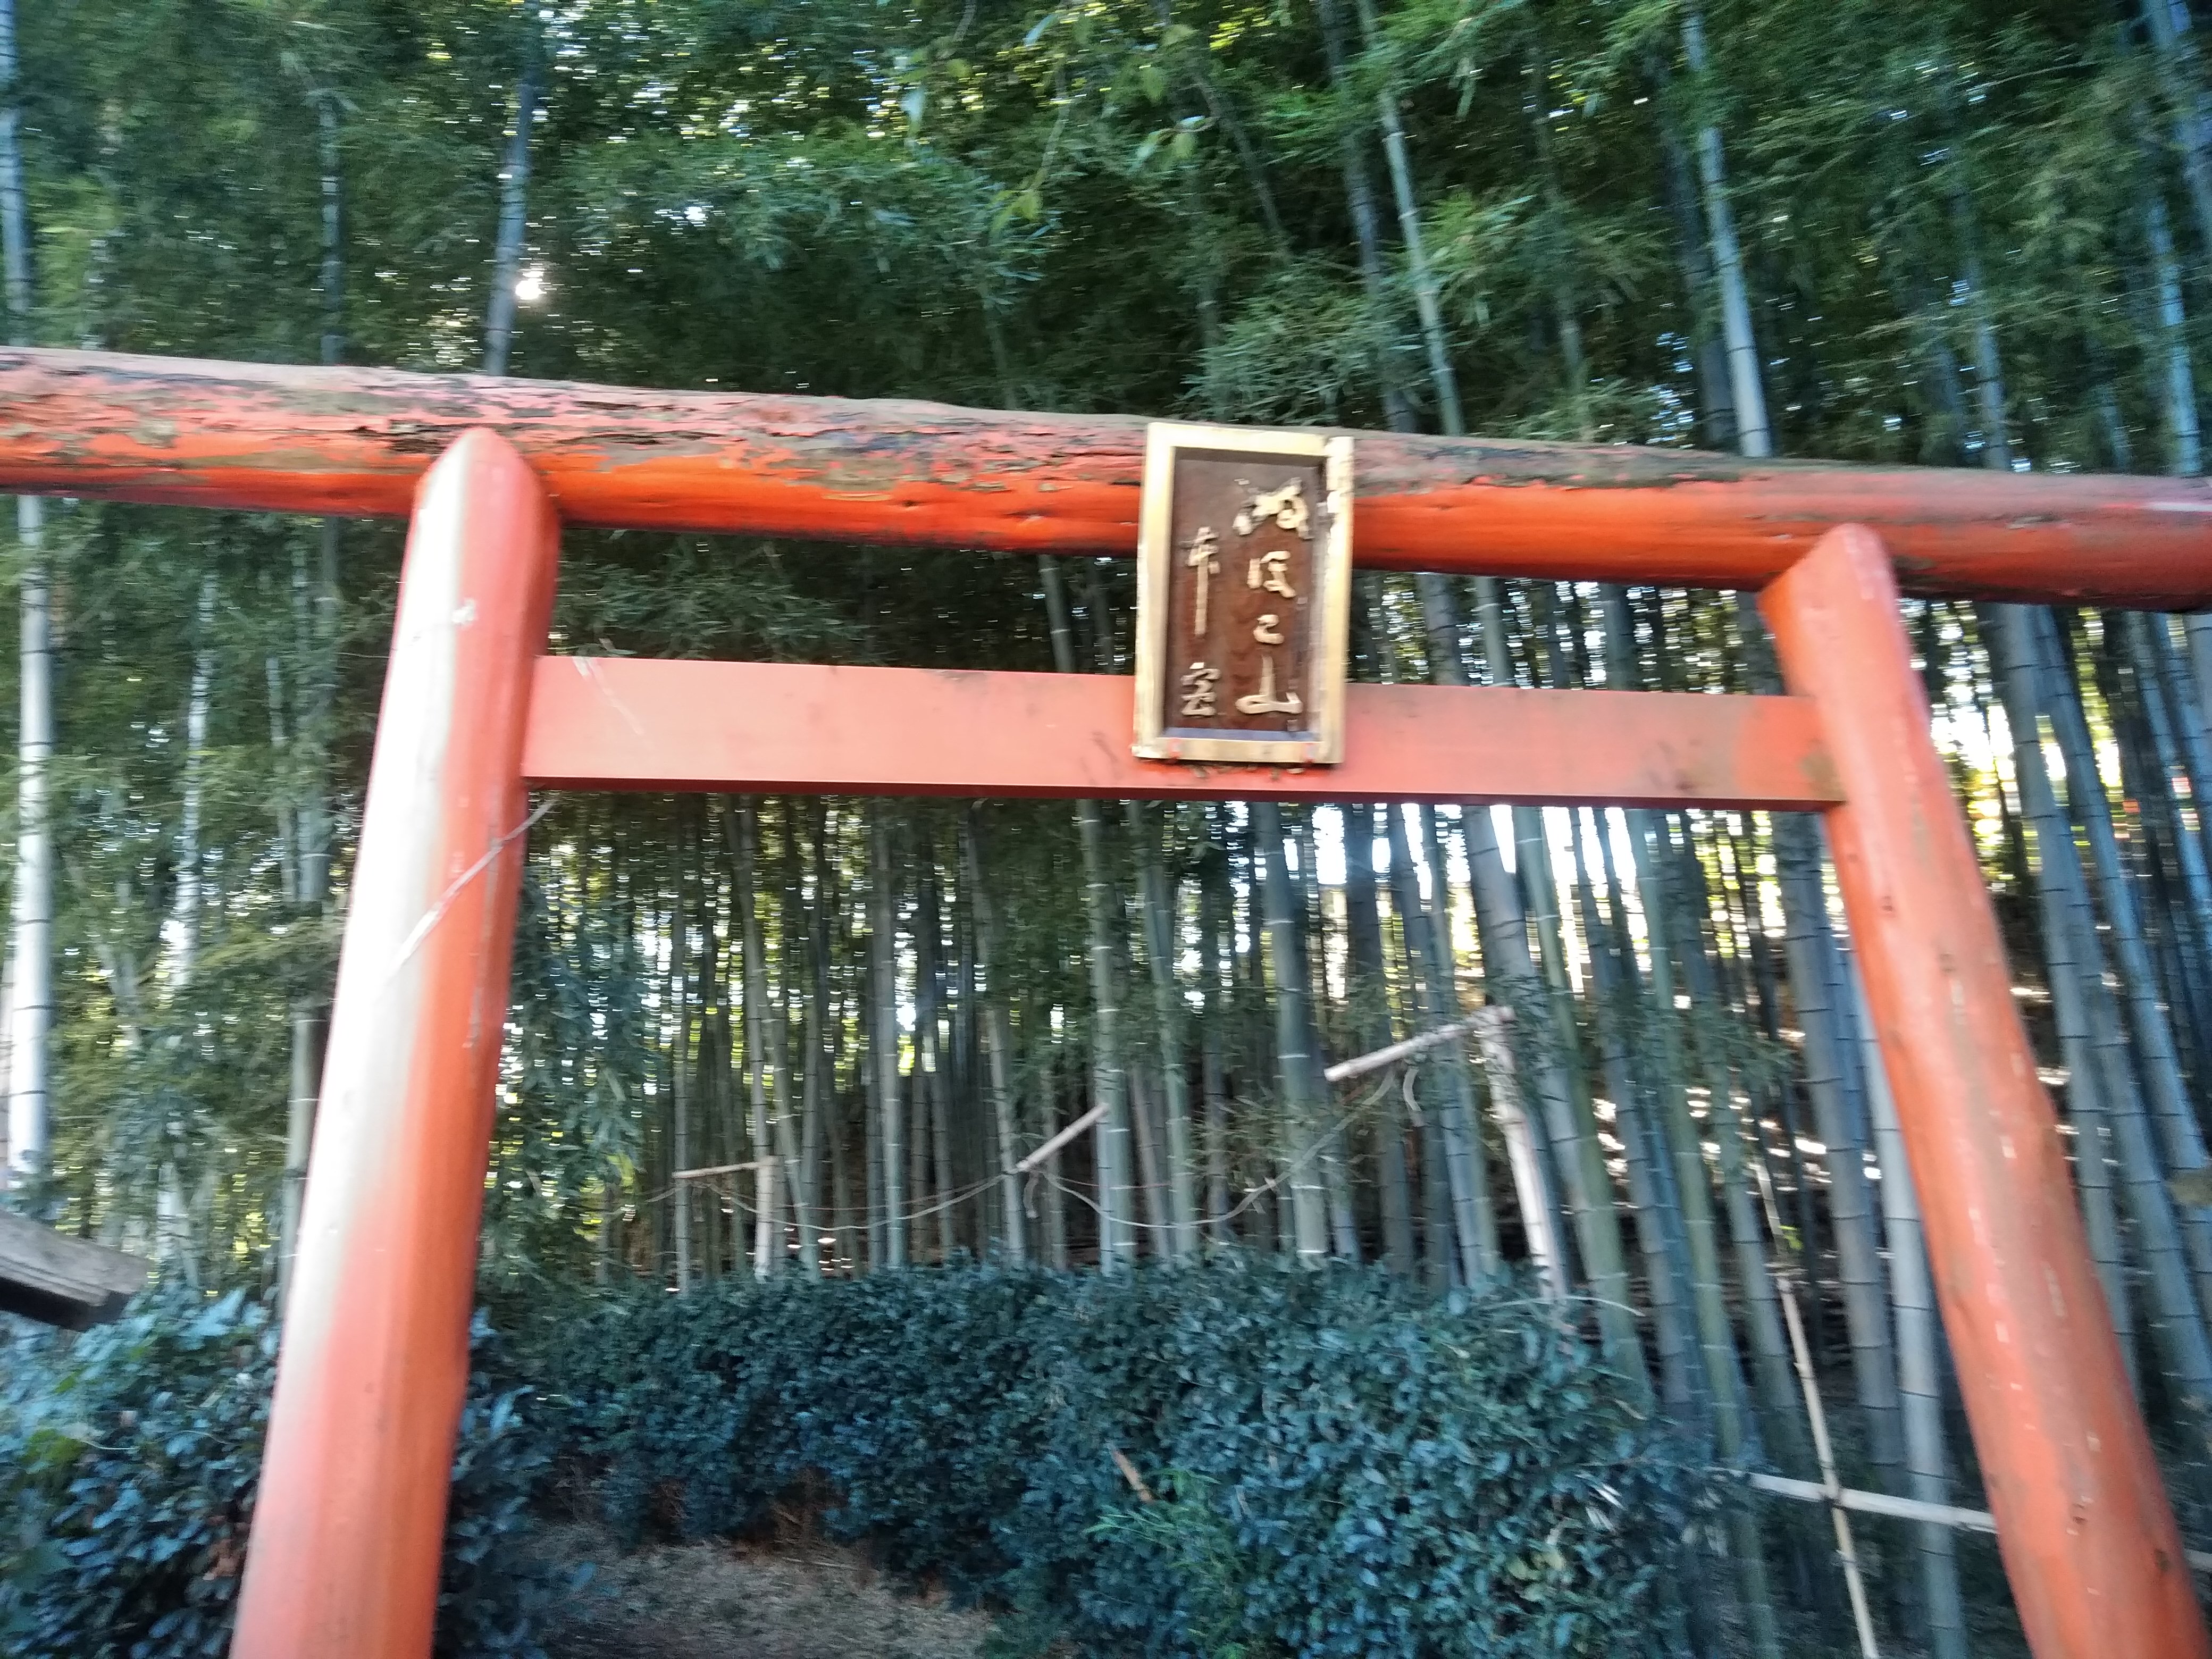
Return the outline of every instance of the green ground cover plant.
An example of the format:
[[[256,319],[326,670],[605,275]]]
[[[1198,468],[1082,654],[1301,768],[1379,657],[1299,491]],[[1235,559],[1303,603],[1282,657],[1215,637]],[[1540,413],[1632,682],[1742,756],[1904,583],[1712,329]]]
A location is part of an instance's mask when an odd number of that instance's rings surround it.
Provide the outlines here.
[[[1146,1270],[1103,1278],[986,1268],[889,1274],[830,1284],[730,1280],[680,1302],[647,1296],[613,1303],[549,1351],[544,1416],[605,1518],[628,1538],[717,1536],[751,1528],[794,1493],[811,1495],[832,1537],[870,1540],[887,1565],[1012,1609],[1002,1641],[1036,1649],[1059,1639],[1097,1653],[1511,1655],[1629,1653],[1663,1648],[1669,1589],[1711,1498],[1682,1446],[1627,1407],[1623,1390],[1539,1302],[1509,1291],[1425,1300],[1382,1273],[1312,1273],[1233,1259],[1199,1270]]]
[[[186,1659],[222,1655],[228,1644],[274,1378],[276,1330],[265,1304],[234,1291],[216,1300],[173,1287],[142,1297],[123,1320],[80,1336],[20,1336],[0,1351],[0,1651],[15,1659]],[[555,1587],[518,1552],[550,1449],[526,1423],[527,1389],[502,1376],[497,1342],[480,1320],[472,1343],[477,1365],[464,1411],[448,1511],[437,1653],[544,1659],[538,1636]]]

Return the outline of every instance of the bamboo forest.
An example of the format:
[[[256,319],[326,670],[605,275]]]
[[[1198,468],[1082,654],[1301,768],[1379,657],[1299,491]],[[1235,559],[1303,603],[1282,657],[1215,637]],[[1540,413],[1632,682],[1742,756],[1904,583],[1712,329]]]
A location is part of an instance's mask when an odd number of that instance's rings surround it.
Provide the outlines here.
[[[1938,1296],[1972,1293],[1930,1248],[1832,837],[1814,814],[1703,807],[673,793],[532,790],[436,1613],[437,1654],[606,1655],[2057,1656],[2021,1602]],[[2203,472],[2200,356],[2212,374],[2212,74],[2188,0],[0,0],[0,210],[9,347],[537,382],[848,399],[1451,439],[1869,465],[1953,482]],[[119,1318],[71,1332],[0,1316],[1,1653],[167,1659],[230,1652],[282,1331],[355,1315],[293,1279],[406,538],[404,520],[142,504],[21,494],[4,562],[21,643],[1,658],[4,1212],[151,1265]],[[2201,1592],[2212,1561],[2212,615],[1947,595],[1899,562],[1912,672],[1994,915],[2121,1362]],[[1138,664],[1139,570],[1130,558],[568,526],[550,632],[554,654],[1129,677]],[[1784,681],[1753,593],[1361,567],[1351,581],[1349,679],[1361,685],[1771,694]],[[795,1612],[762,1587],[829,1562],[861,1587]]]

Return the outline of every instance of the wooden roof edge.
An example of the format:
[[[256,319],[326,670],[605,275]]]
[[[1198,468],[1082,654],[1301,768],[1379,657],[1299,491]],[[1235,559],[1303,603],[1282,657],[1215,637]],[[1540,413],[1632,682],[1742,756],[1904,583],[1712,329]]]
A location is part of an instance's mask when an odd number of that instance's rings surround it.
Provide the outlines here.
[[[23,1216],[0,1212],[0,1310],[64,1328],[77,1329],[115,1319],[150,1277],[151,1264],[143,1258],[87,1240],[72,1237]]]

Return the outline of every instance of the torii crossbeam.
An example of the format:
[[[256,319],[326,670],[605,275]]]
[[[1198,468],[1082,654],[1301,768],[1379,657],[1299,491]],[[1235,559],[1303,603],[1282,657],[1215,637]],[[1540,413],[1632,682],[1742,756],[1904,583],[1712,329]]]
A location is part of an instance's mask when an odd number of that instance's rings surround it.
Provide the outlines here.
[[[562,521],[1077,554],[1134,551],[1143,431],[1137,421],[13,350],[0,355],[0,489],[149,501],[413,518],[346,925],[301,1241],[234,1647],[238,1659],[419,1659],[429,1652],[448,1470],[463,1392],[482,1194],[530,787],[993,795],[1497,800],[1722,806],[1823,811],[1923,1216],[1932,1269],[2017,1607],[2041,1659],[2137,1655],[2212,1659],[2180,1540],[2090,1259],[2056,1121],[2015,1008],[1996,921],[1938,755],[1897,607],[1898,590],[2180,609],[2212,603],[2212,491],[2195,482],[1791,466],[1682,453],[1360,435],[1360,562],[1387,568],[1758,590],[1791,696],[1766,698],[1359,686],[1346,702],[1346,764],[1330,769],[1173,767],[1130,757],[1130,681],[1097,678],[554,658],[544,653]]]

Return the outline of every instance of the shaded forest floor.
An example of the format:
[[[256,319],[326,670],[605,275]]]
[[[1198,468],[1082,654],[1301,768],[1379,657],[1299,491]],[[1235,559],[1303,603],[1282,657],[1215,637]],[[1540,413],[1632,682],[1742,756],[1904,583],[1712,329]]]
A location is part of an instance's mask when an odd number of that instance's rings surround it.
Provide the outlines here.
[[[918,1597],[872,1565],[861,1551],[802,1534],[765,1540],[648,1546],[627,1552],[605,1530],[579,1524],[549,1528],[541,1547],[549,1558],[564,1565],[592,1563],[592,1579],[570,1598],[564,1618],[547,1644],[557,1659],[978,1659],[994,1621],[981,1612],[955,1610],[940,1593]]]

